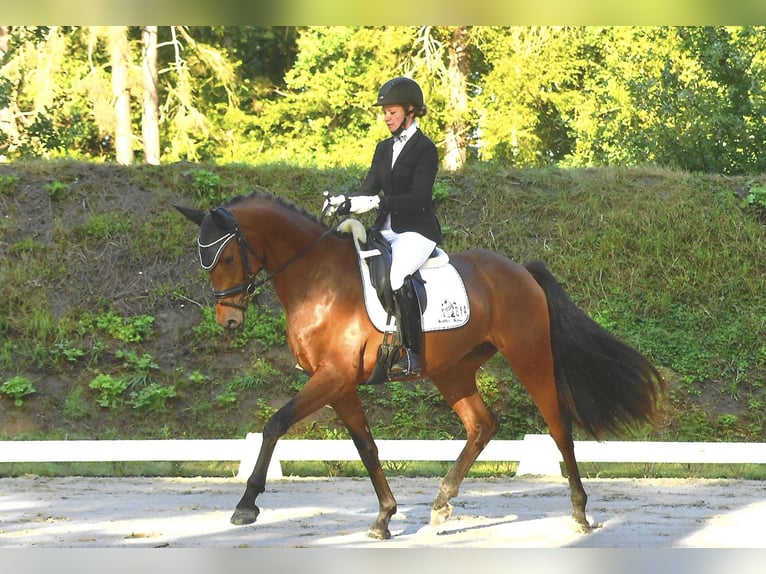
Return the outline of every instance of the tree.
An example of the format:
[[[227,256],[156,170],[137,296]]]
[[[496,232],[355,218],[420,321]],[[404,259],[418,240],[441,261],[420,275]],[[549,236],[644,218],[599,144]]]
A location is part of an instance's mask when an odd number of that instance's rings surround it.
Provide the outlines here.
[[[762,27],[388,27],[41,27],[0,27],[0,153],[8,158],[69,156],[132,162],[139,128],[146,162],[193,160],[268,162],[282,161],[319,166],[365,166],[375,142],[388,135],[373,105],[378,88],[392,76],[414,77],[422,86],[429,111],[418,123],[435,140],[446,170],[461,169],[471,148],[479,160],[497,160],[513,166],[661,165],[686,170],[737,174],[766,172],[766,95],[766,30]],[[131,113],[129,96],[143,92],[142,114]]]
[[[583,66],[582,87],[570,102],[566,114],[576,147],[564,162],[569,165],[629,165],[652,164],[692,171],[727,173],[758,173],[766,167],[761,150],[766,142],[764,93],[766,40],[763,29],[744,27],[731,28],[715,27],[618,27],[589,29],[589,65]]]
[[[469,99],[467,85],[471,70],[471,65],[469,54],[470,28],[464,27],[453,27],[448,29],[449,39],[447,47],[447,58],[448,62],[446,75],[447,93],[447,121],[445,137],[445,154],[443,159],[444,167],[448,170],[454,171],[463,167],[466,159],[467,136],[469,129],[467,118]]]
[[[284,86],[273,89],[271,98],[261,102],[259,113],[249,128],[256,139],[261,141],[256,161],[296,161],[311,165],[358,165],[368,162],[376,142],[386,135],[386,129],[377,119],[379,109],[373,106],[379,87],[393,76],[406,75],[402,67],[403,55],[411,48],[414,28],[383,28],[313,27],[300,29],[297,41],[297,58],[291,69],[285,73]]]
[[[7,77],[0,77],[0,161],[4,160],[5,156],[3,152],[8,146],[11,136],[10,132],[13,127],[13,116],[10,109],[11,101],[11,95],[13,88],[12,82]],[[9,33],[10,31],[8,26],[0,26],[0,63],[9,49]]]
[[[10,30],[10,26],[0,26],[0,62],[7,52],[9,48]]]
[[[142,55],[143,89],[142,124],[142,132],[145,160],[147,164],[157,165],[160,161],[160,148],[159,127],[157,53],[157,26],[147,26],[142,28]]]
[[[478,109],[479,157],[486,160],[497,159],[518,166],[539,166],[559,161],[569,154],[572,144],[565,111],[571,109],[568,103],[578,91],[584,66],[582,48],[586,30],[562,27],[522,27],[496,28],[483,29],[480,44],[489,70],[479,81]]]
[[[87,34],[81,28],[13,26],[10,30],[7,52],[0,63],[0,107],[5,107],[0,125],[0,151],[8,157],[48,157],[62,155],[77,157],[88,156],[98,145],[100,138],[86,101],[99,90],[83,89],[92,66],[87,56]]]
[[[469,117],[470,100],[468,89],[472,70],[471,51],[473,36],[472,27],[433,27],[427,26],[419,29],[411,50],[411,54],[406,60],[414,76],[425,78],[429,88],[429,114],[439,116],[439,132],[443,133],[443,138],[437,138],[437,144],[442,150],[442,166],[451,172],[464,167],[469,136],[473,129]]]
[[[115,118],[115,132],[114,136],[116,160],[119,164],[129,165],[133,163],[133,138],[130,100],[130,68],[131,60],[128,40],[127,27],[111,26],[108,31],[108,39],[111,56],[111,71]]]
[[[161,61],[164,66],[161,71],[161,107],[162,138],[164,143],[163,156],[170,161],[185,160],[196,161],[213,157],[223,149],[229,151],[231,139],[225,126],[231,113],[235,111],[239,101],[235,88],[238,79],[236,71],[237,65],[226,58],[226,51],[213,45],[197,41],[185,26],[174,26],[167,28],[171,38],[158,44],[158,48],[163,51]],[[167,47],[173,50],[162,50]]]

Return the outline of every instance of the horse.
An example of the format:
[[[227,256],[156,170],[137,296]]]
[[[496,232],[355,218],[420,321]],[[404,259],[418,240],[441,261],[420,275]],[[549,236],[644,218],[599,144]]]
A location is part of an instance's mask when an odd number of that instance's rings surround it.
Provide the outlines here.
[[[499,351],[540,411],[563,458],[567,475],[574,521],[583,533],[592,530],[586,514],[587,495],[582,483],[574,451],[573,424],[598,441],[606,433],[618,433],[642,423],[652,423],[665,383],[657,369],[642,353],[610,333],[573,302],[543,261],[535,260],[521,264],[490,250],[472,249],[448,255],[464,282],[470,304],[470,321],[455,329],[426,332],[423,340],[421,378],[428,378],[460,419],[467,433],[464,448],[441,481],[431,509],[430,524],[437,527],[451,517],[451,503],[468,471],[499,428],[499,422],[480,397],[476,381],[477,370]],[[287,343],[299,366],[310,376],[304,386],[269,418],[262,431],[261,448],[244,492],[230,519],[236,525],[254,524],[260,512],[255,499],[265,491],[267,470],[277,441],[296,423],[327,405],[331,407],[348,430],[370,479],[378,501],[378,514],[366,535],[378,539],[390,539],[389,522],[398,507],[381,466],[376,446],[358,392],[375,368],[383,333],[373,326],[364,307],[357,252],[349,235],[283,198],[256,191],[248,196],[238,196],[209,211],[175,205],[182,214],[200,227],[199,246],[200,263],[209,273],[215,299],[217,324],[232,331],[245,322],[248,302],[259,286],[270,282],[285,313]]]

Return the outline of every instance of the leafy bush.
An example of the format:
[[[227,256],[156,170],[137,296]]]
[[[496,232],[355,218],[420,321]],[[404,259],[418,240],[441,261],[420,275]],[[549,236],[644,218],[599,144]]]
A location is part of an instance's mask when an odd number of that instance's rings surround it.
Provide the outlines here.
[[[137,343],[144,341],[152,335],[155,318],[149,315],[141,315],[133,317],[123,317],[110,310],[105,313],[94,314],[87,312],[83,314],[80,320],[80,324],[86,329],[94,327],[104,332],[115,339],[126,342]]]
[[[192,180],[192,188],[195,195],[201,202],[212,205],[217,205],[223,202],[227,197],[229,193],[228,188],[223,178],[217,174],[205,169],[196,169],[185,172],[185,175],[190,176]]]
[[[151,383],[146,386],[138,390],[131,393],[131,398],[130,402],[134,409],[154,414],[159,414],[165,412],[167,400],[172,397],[176,396],[176,389],[172,386],[166,386],[155,383]]]
[[[14,401],[15,406],[20,407],[24,404],[24,397],[33,394],[37,392],[35,386],[29,378],[23,375],[17,375],[5,381],[0,387],[0,392],[6,395]]]
[[[128,387],[128,382],[122,379],[116,378],[108,374],[99,374],[90,382],[89,387],[95,390],[99,393],[96,399],[96,403],[102,407],[110,409],[116,409],[123,401],[125,392]]]
[[[126,383],[127,388],[135,388],[144,386],[149,383],[149,376],[152,371],[158,371],[160,367],[149,353],[144,353],[140,355],[132,350],[118,350],[115,354],[116,358],[124,360],[123,367],[127,371],[123,378]]]
[[[759,206],[766,209],[766,185],[760,185],[756,184],[751,186],[749,191],[746,196],[744,201],[746,205],[751,205]]]
[[[69,194],[70,190],[70,186],[66,183],[55,180],[47,184],[46,184],[45,188],[51,200],[56,201],[60,201],[65,198]]]
[[[14,174],[10,174],[6,175],[0,175],[0,195],[11,195],[15,190],[20,179],[19,177]]]

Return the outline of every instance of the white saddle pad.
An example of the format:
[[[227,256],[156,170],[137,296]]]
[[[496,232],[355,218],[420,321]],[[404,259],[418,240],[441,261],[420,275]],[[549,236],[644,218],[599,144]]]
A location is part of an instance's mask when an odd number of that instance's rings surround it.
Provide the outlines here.
[[[448,255],[442,251],[435,261],[431,258],[419,271],[425,283],[428,303],[422,318],[423,331],[447,330],[465,325],[470,319],[470,310],[468,298],[462,278],[452,264],[448,262]],[[350,219],[339,224],[338,230],[352,233],[359,256],[359,264],[366,308],[373,325],[380,331],[393,330],[396,322],[391,318],[391,325],[386,324],[387,314],[379,300],[370,279],[370,274],[366,259],[377,254],[377,251],[371,252],[362,251],[360,247],[366,239],[366,232],[362,224],[356,220]]]

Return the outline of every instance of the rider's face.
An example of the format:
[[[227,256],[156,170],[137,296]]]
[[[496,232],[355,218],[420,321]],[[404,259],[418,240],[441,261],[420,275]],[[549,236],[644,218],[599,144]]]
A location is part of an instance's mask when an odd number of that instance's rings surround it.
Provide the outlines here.
[[[399,129],[405,119],[405,110],[404,106],[397,104],[387,105],[383,106],[383,114],[384,120],[390,132],[394,132]],[[404,126],[405,128],[409,127],[412,118],[407,116],[407,122]]]

